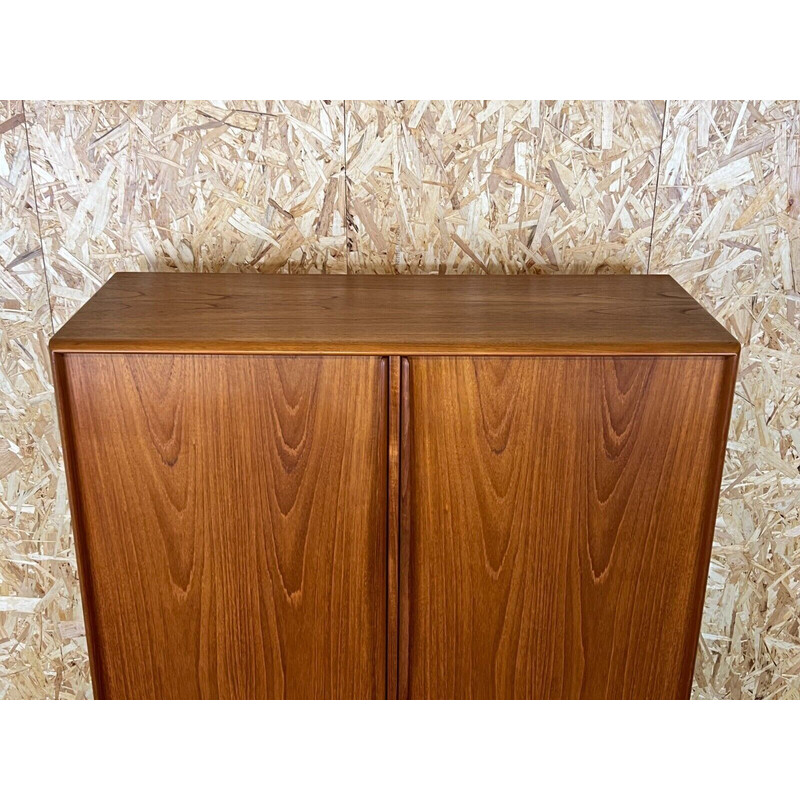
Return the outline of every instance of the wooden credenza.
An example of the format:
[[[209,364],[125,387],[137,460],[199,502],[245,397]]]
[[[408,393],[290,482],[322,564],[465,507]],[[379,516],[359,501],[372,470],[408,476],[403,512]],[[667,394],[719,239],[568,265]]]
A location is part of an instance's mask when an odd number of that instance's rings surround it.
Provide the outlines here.
[[[95,693],[100,698],[681,698],[690,692],[740,345],[667,276],[515,277],[194,275],[125,273],[114,276],[52,339],[51,346]]]

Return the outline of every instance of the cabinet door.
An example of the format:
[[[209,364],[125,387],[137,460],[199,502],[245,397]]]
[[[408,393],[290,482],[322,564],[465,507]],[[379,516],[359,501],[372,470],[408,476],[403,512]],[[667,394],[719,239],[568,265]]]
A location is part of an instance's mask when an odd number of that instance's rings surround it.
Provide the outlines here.
[[[665,698],[689,696],[722,467],[735,361],[725,357],[433,357],[412,359],[405,387],[403,525],[400,533],[401,565],[400,695],[415,698]]]
[[[96,696],[112,698],[371,698],[385,694],[387,412],[386,361],[376,358],[168,355],[69,354],[55,358]]]

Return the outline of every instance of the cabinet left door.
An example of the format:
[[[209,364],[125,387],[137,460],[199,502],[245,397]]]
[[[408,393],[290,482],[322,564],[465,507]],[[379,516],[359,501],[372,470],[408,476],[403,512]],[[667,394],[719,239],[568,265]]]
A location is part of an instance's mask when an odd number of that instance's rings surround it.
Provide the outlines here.
[[[373,698],[386,696],[387,363],[378,357],[64,353],[54,359],[95,695],[104,698]]]

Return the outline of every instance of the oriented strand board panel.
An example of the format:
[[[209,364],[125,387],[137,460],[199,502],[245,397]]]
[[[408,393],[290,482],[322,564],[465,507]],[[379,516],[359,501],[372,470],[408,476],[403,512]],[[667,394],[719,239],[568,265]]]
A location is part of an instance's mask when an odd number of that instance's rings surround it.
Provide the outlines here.
[[[670,101],[668,106],[650,271],[668,271],[741,341],[743,347],[696,674],[696,697],[767,698],[800,695],[800,392],[800,102],[791,101]]]
[[[536,101],[346,101],[346,129],[348,201],[348,258],[350,271],[545,272],[646,271],[664,104],[658,101],[557,102]]]
[[[103,101],[95,103],[26,103],[33,167],[56,328],[116,270],[185,269],[248,271],[345,271],[432,271],[588,271],[646,271],[651,225],[656,228],[650,270],[669,271],[745,344],[699,660],[696,697],[800,697],[797,495],[800,361],[799,188],[797,101],[669,101],[656,214],[652,219],[663,105],[657,102],[333,102],[139,103]],[[20,361],[17,343],[44,340],[49,334],[44,287],[35,258],[7,266],[38,247],[30,215],[30,173],[24,169],[25,129],[17,123],[22,105],[5,102],[0,113],[2,325],[16,332],[1,342],[4,378],[13,388],[1,409],[4,442],[15,442],[27,467],[13,470],[14,458],[0,454],[3,498],[14,497],[13,513],[2,507],[4,567],[0,595],[44,596],[52,586],[51,568],[65,580],[41,608],[58,608],[58,617],[17,611],[12,624],[1,610],[0,657],[6,696],[84,696],[72,659],[85,663],[75,610],[80,592],[68,574],[72,566],[63,478],[57,477],[57,442],[42,436],[48,386],[42,346],[24,348],[36,358]],[[35,542],[36,556],[22,568],[16,560],[21,541]]]
[[[35,212],[22,102],[0,100],[0,698],[81,698],[90,694],[83,623],[54,408],[46,342],[52,332],[44,271]]]
[[[243,271],[345,271],[343,103],[334,101],[153,102],[34,102],[28,104],[32,162],[55,321],[57,328],[115,272],[120,270]]]

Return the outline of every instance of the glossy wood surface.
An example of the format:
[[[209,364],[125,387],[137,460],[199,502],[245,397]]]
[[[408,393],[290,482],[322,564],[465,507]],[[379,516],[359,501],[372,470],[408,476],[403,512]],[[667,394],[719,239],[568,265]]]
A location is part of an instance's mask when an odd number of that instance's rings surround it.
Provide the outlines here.
[[[367,276],[139,273],[118,273],[52,338],[53,352],[82,351],[143,352],[306,353],[398,355],[457,353],[533,354],[738,353],[738,343],[669,276]]]
[[[400,359],[394,356],[383,360],[388,363],[389,384],[388,435],[387,535],[387,699],[398,699],[398,620],[399,604],[398,591],[399,569],[399,521],[400,451],[401,400]]]
[[[407,521],[400,534],[407,550],[407,643],[402,649],[401,696],[419,698],[681,698],[689,695],[710,553],[735,370],[736,357],[650,358],[446,358],[411,358],[408,382],[408,430]]]
[[[410,553],[411,511],[409,489],[411,485],[410,470],[414,458],[413,443],[410,437],[410,367],[408,358],[404,357],[400,360],[400,475],[398,491],[399,515],[398,551],[399,556],[398,604],[398,699],[408,698],[409,634]]]
[[[377,698],[386,694],[387,464],[387,369],[380,358],[70,354],[55,357],[61,414],[96,696],[110,698]]]

